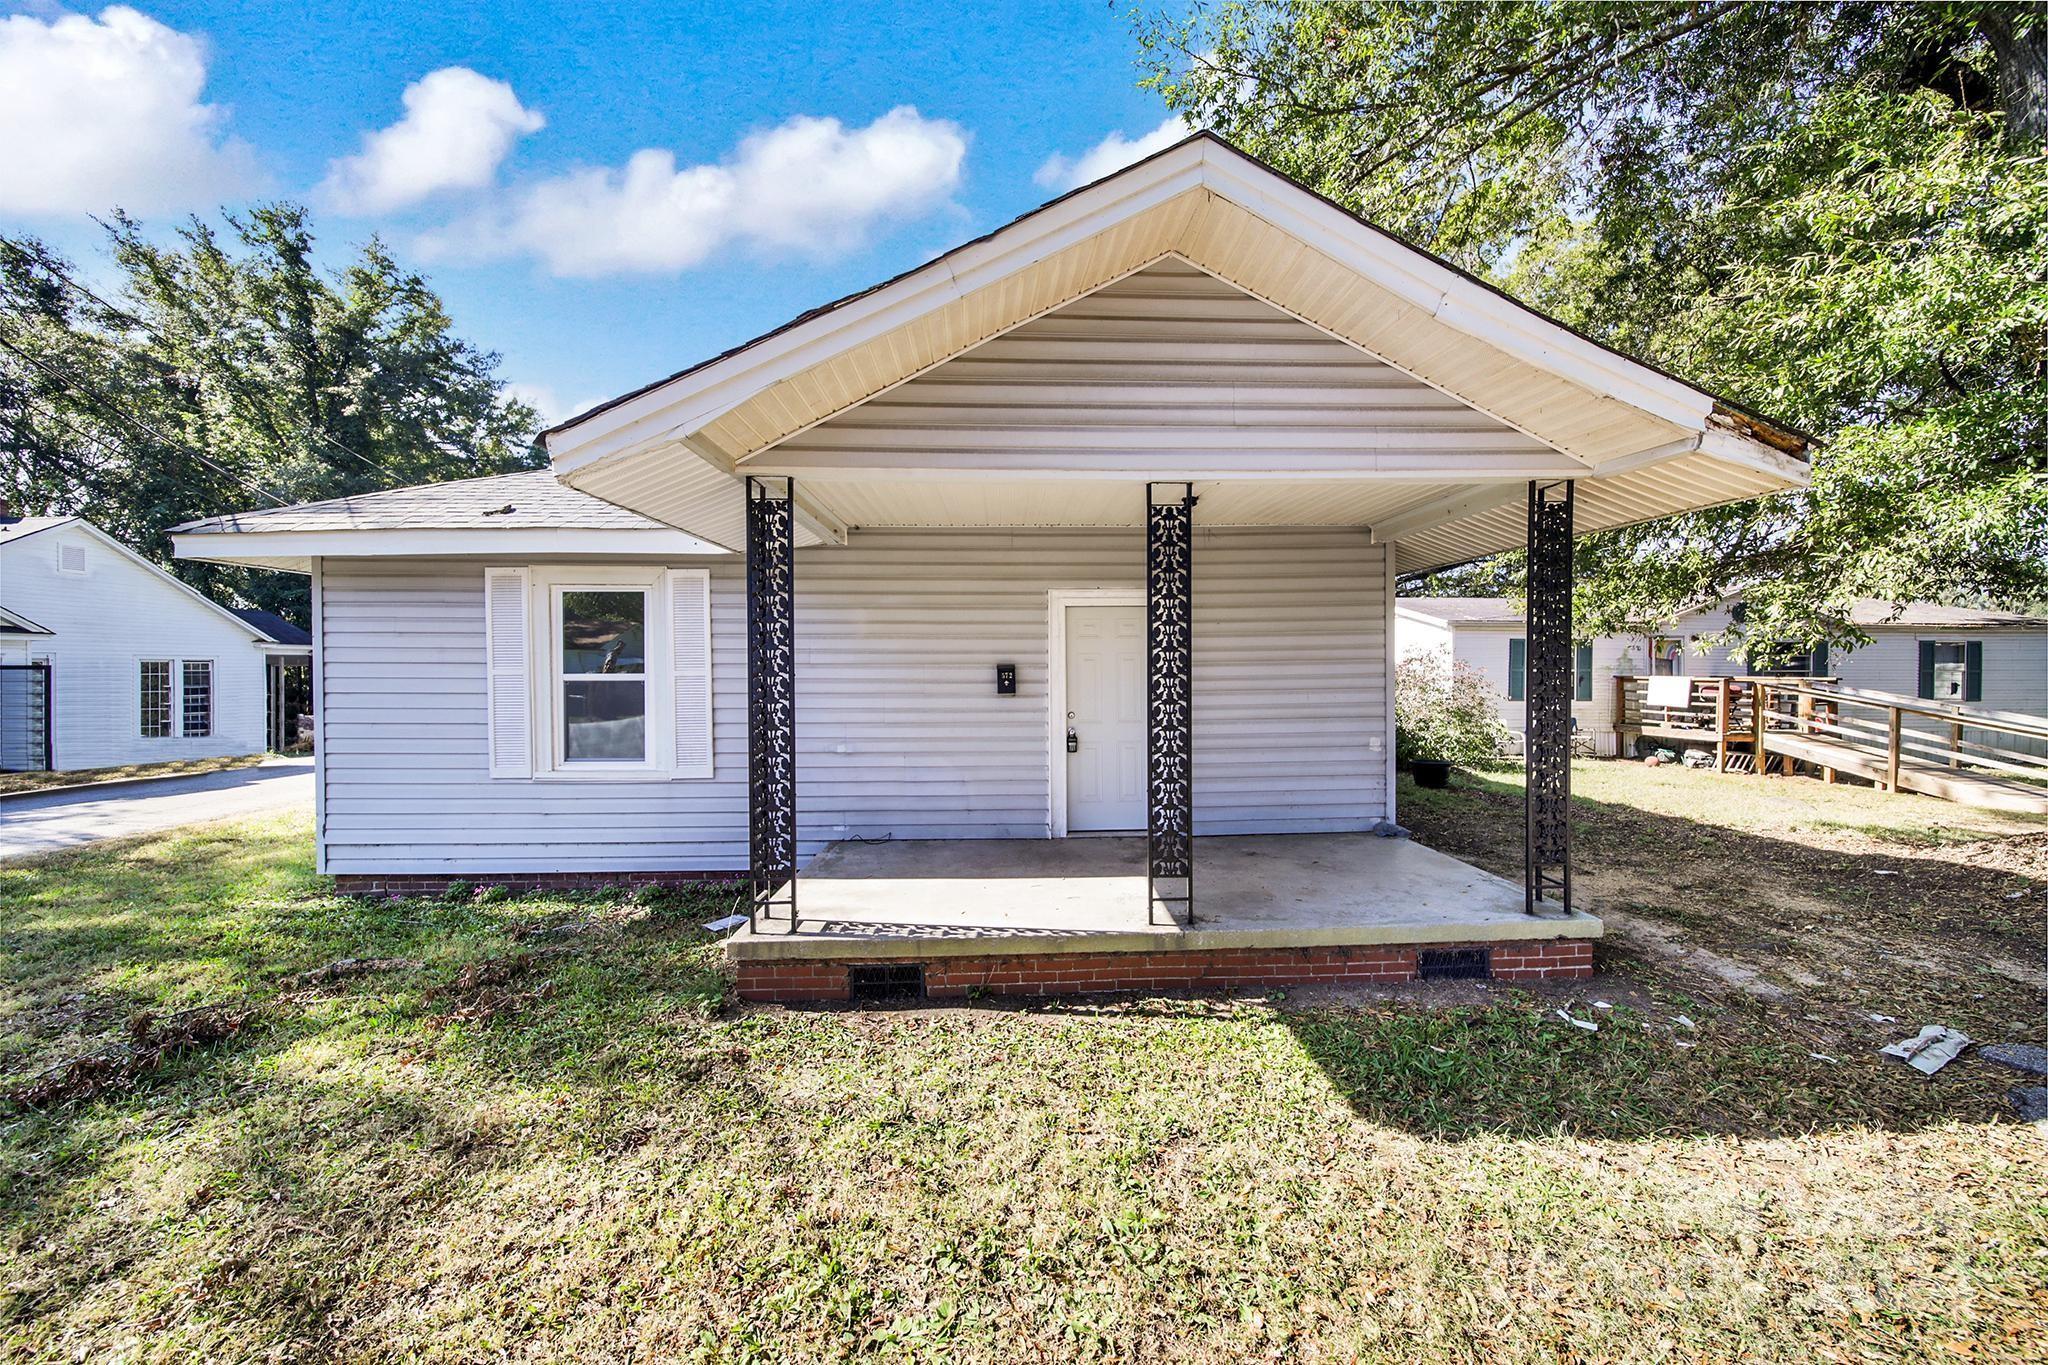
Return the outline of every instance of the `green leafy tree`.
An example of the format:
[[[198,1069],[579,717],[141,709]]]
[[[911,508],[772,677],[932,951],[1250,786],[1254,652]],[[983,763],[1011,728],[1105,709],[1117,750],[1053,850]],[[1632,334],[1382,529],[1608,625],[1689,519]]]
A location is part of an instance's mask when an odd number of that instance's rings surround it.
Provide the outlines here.
[[[313,234],[303,208],[279,203],[227,218],[225,233],[192,219],[167,243],[150,242],[135,221],[118,215],[106,224],[116,285],[93,284],[39,240],[0,238],[0,495],[22,513],[78,513],[210,595],[305,620],[307,585],[296,576],[171,560],[168,528],[185,520],[255,507],[536,467],[536,413],[507,394],[494,356],[455,336],[442,303],[420,275],[402,269],[375,239],[332,275],[315,268]]]
[[[1249,0],[1139,23],[1153,84],[1185,116],[1594,335],[1820,436],[1811,489],[1588,538],[1581,548],[1580,628],[1596,632],[1658,619],[1686,605],[1739,590],[1750,604],[1747,630],[1786,641],[1854,640],[1841,609],[1855,596],[2025,605],[2048,594],[2048,7],[2030,4],[1664,3],[1432,4]],[[1432,591],[1497,590],[1520,580],[1516,557],[1438,578]]]

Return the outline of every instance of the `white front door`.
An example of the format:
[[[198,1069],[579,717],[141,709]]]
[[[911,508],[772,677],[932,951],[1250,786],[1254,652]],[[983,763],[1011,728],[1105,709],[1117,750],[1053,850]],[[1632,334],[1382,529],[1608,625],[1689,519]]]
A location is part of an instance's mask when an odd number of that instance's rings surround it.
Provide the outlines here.
[[[1067,828],[1071,832],[1146,829],[1145,772],[1146,750],[1145,622],[1143,606],[1074,606],[1066,607]]]

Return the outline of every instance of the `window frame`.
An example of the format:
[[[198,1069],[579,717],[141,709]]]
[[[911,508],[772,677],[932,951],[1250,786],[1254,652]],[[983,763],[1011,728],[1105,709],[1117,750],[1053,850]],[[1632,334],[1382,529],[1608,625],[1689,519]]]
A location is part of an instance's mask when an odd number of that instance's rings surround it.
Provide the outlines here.
[[[672,655],[664,590],[667,565],[639,566],[532,566],[529,593],[528,663],[535,763],[531,777],[543,781],[601,781],[664,780],[675,774]],[[566,759],[565,688],[567,681],[609,678],[623,682],[634,675],[565,675],[560,639],[562,600],[564,593],[640,591],[643,603],[643,698],[645,709],[643,758],[635,761]]]
[[[1934,648],[1931,669],[1931,700],[1965,705],[1969,690],[1969,640],[1933,638],[1930,642]],[[1952,694],[1941,694],[1940,685],[1946,669],[1952,669],[1956,687]],[[1943,661],[1942,650],[1955,650],[1956,656],[1953,661]]]
[[[147,740],[169,740],[179,738],[179,713],[175,681],[180,660],[164,658],[137,658],[136,665],[138,715],[137,732],[139,738]],[[159,733],[149,729],[150,709],[147,691],[147,670],[154,665],[163,668],[161,715],[163,727]]]
[[[1685,637],[1672,635],[1653,635],[1648,638],[1648,660],[1651,676],[1687,676],[1684,670],[1687,648]],[[1667,652],[1659,646],[1669,646],[1670,663],[1674,671],[1670,673],[1660,673],[1657,668]]]
[[[216,709],[214,660],[207,659],[182,659],[178,660],[177,691],[178,737],[187,739],[212,738]],[[192,672],[196,668],[204,670],[204,729],[193,730],[189,724],[191,716]]]
[[[1508,643],[1507,678],[1507,699],[1512,702],[1527,702],[1527,636],[1510,636]],[[1574,642],[1571,691],[1574,705],[1590,703],[1593,699],[1594,666],[1591,641]],[[1585,666],[1582,672],[1580,664],[1583,659]]]

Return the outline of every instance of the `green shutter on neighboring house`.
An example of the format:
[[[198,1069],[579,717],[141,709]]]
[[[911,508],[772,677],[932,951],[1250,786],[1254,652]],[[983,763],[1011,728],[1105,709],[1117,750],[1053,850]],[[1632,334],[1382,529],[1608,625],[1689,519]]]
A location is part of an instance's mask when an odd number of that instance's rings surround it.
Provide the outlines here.
[[[1593,694],[1593,679],[1592,646],[1589,642],[1577,646],[1575,670],[1575,696],[1577,701],[1591,701]]]
[[[1979,702],[1982,697],[1983,648],[1981,641],[1968,641],[1965,646],[1965,674],[1963,700],[1967,702]]]
[[[1526,642],[1525,638],[1511,638],[1509,642],[1508,677],[1508,696],[1510,700],[1525,700]]]
[[[1936,642],[1931,640],[1920,640],[1918,644],[1918,697],[1922,699],[1934,699],[1934,674],[1936,650]]]
[[[1829,676],[1830,651],[1828,643],[1823,642],[1815,647],[1811,656],[1812,662],[1812,676],[1819,677]]]

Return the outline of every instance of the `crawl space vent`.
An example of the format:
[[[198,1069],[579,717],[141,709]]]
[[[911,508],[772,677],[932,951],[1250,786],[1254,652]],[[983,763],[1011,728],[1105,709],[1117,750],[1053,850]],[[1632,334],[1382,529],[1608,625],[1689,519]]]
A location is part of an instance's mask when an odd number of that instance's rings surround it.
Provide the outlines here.
[[[1490,950],[1485,948],[1458,948],[1454,949],[1426,949],[1419,952],[1417,959],[1417,977],[1424,980],[1482,980],[1491,978]]]
[[[854,965],[848,968],[849,999],[854,1002],[904,1001],[922,999],[925,994],[924,967],[920,964],[899,964]]]

